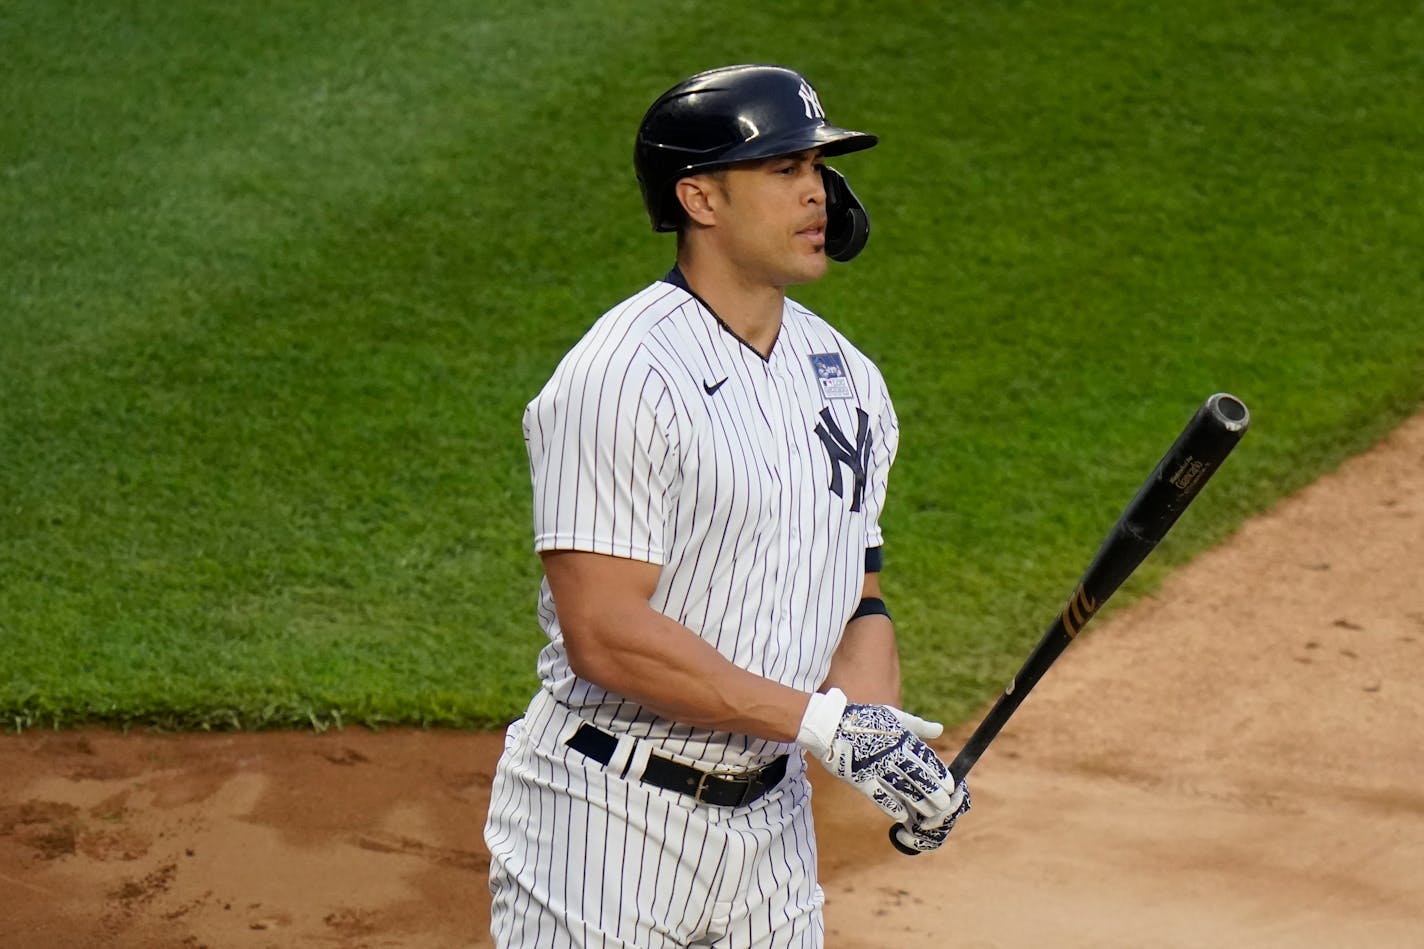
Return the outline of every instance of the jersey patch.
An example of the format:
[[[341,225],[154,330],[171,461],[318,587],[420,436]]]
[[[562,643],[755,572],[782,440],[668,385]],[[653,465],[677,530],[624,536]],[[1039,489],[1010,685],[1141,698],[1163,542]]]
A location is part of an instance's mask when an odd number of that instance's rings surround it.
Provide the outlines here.
[[[823,354],[813,354],[808,357],[819,382],[823,397],[827,399],[850,399],[854,397],[849,376],[846,370],[842,357],[839,353],[827,353]]]

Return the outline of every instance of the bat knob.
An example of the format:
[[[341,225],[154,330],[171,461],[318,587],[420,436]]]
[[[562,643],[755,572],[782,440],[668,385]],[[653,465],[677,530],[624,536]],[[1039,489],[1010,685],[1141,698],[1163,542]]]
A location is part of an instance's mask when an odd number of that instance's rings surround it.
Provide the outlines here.
[[[1218,419],[1224,429],[1231,432],[1244,432],[1250,423],[1250,413],[1243,401],[1228,393],[1220,392],[1209,397],[1206,402],[1207,409]]]
[[[905,826],[897,823],[891,826],[889,832],[889,839],[893,846],[901,853],[908,856],[918,856],[922,851],[902,841],[899,833],[906,830]]]

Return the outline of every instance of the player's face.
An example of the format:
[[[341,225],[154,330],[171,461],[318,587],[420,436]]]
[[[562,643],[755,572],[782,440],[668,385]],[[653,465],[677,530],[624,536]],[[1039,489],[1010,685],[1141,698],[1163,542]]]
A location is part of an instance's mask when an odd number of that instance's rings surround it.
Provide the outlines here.
[[[781,287],[814,281],[824,275],[828,264],[825,254],[826,196],[820,172],[823,162],[817,149],[730,167],[721,178],[725,200],[717,213],[722,249],[747,277]]]

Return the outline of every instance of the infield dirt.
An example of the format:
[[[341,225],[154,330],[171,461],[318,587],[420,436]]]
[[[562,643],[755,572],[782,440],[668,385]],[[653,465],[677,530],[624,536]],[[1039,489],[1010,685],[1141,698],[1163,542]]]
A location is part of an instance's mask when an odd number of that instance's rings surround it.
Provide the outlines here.
[[[816,799],[830,947],[1416,947],[1424,944],[1424,417],[1420,415],[1373,449],[1247,524],[1232,538],[1173,575],[1155,595],[1105,620],[1063,655],[971,776],[975,805],[942,852],[911,859],[890,850],[879,814],[851,789],[819,779]],[[502,741],[498,735],[349,729],[321,734],[162,735],[100,731],[36,732],[0,737],[0,945],[3,949],[409,947],[487,946],[486,856],[481,839],[489,777]],[[952,755],[973,723],[939,743]]]

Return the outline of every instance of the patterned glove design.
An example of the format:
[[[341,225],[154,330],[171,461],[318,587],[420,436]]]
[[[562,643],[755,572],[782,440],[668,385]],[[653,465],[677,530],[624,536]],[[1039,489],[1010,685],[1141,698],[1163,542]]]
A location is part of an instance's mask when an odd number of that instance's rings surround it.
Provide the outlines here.
[[[895,828],[895,835],[899,843],[919,852],[928,852],[938,849],[945,841],[960,817],[971,808],[971,799],[969,789],[965,782],[961,780],[956,796],[961,798],[957,806],[946,816],[938,820],[924,821],[918,818],[912,820]]]
[[[824,763],[832,773],[856,786],[890,817],[908,824],[918,819],[940,819],[952,808],[954,784],[945,765],[923,740],[907,728],[893,709],[887,706],[847,704]]]

